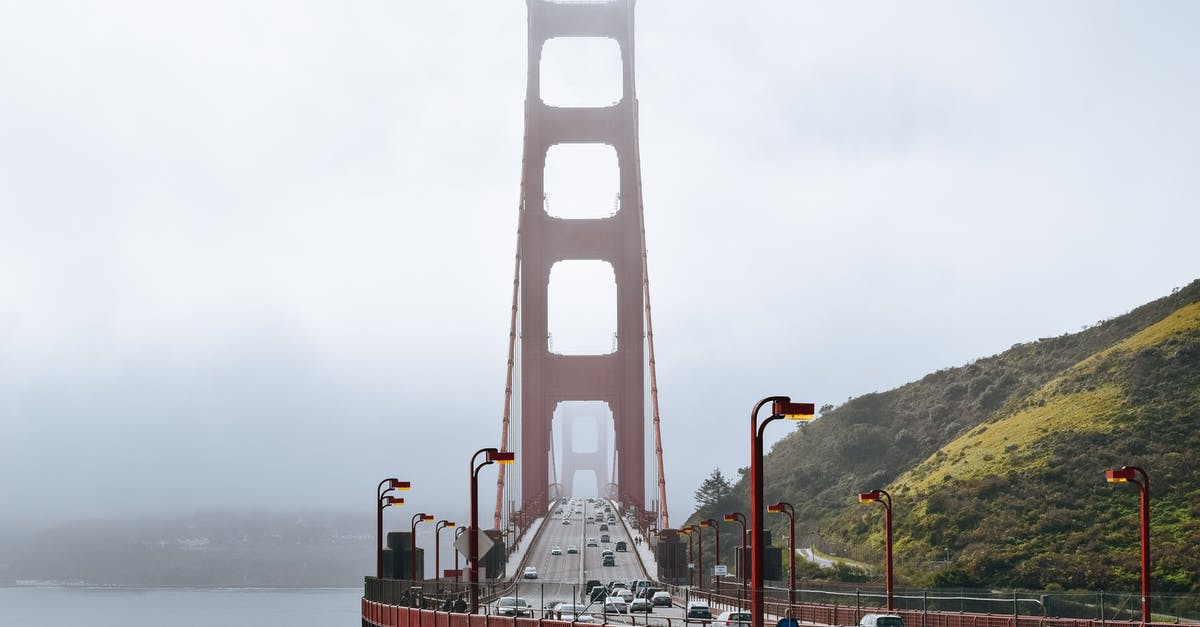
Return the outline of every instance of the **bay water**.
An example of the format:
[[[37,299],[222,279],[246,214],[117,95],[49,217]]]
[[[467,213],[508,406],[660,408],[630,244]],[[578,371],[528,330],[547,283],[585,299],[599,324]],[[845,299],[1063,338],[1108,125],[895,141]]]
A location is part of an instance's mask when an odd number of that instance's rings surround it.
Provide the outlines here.
[[[25,627],[282,627],[354,627],[360,624],[362,588],[310,589],[216,588],[143,588],[56,586],[0,587],[0,626]]]

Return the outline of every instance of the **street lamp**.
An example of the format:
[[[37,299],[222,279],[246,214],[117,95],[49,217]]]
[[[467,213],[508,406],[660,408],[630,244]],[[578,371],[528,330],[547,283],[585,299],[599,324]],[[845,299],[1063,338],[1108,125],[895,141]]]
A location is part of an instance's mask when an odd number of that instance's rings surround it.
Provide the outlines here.
[[[714,529],[716,538],[715,559],[715,564],[721,564],[720,543],[720,530],[719,523],[713,519],[709,519],[698,522],[701,527],[708,527]],[[714,576],[715,582],[715,592],[719,597],[720,591],[720,577]]]
[[[688,557],[688,586],[694,586],[694,569],[693,567],[694,559],[692,547],[692,532],[696,529],[692,526],[679,529],[679,532],[687,537]]]
[[[872,491],[858,494],[859,502],[879,502],[885,507],[885,567],[886,589],[886,609],[890,612],[893,608],[893,568],[892,545],[892,501],[889,493],[881,489],[877,489]]]
[[[386,497],[392,490],[410,490],[410,482],[399,480],[395,478],[388,478],[381,481],[377,488],[377,540],[376,544],[377,554],[377,578],[382,578],[382,531],[383,509],[389,506],[405,504],[403,498]]]
[[[795,525],[794,508],[789,502],[781,502],[768,506],[768,512],[775,513],[786,513],[789,518],[789,544],[790,554],[789,569],[790,573],[789,586],[789,606],[794,605],[795,601],[796,578],[795,573],[795,555],[796,551],[795,542]]]
[[[792,403],[788,396],[772,396],[760,400],[752,410],[750,423],[751,429],[751,559],[752,592],[751,607],[751,627],[763,627],[764,608],[764,565],[763,526],[764,521],[763,492],[763,433],[767,424],[779,419],[800,420],[812,420],[815,414],[814,403]],[[758,422],[758,413],[767,403],[771,404],[773,414],[760,424]]]
[[[502,452],[494,447],[481,448],[473,454],[470,463],[470,525],[468,533],[469,599],[470,597],[469,611],[472,615],[478,611],[478,599],[479,595],[478,582],[478,537],[479,533],[478,520],[478,471],[485,466],[495,463],[504,464],[512,464],[515,460],[515,452]],[[484,461],[476,465],[476,460],[480,454],[486,454]]]
[[[466,527],[457,527],[454,533],[456,542],[467,529]],[[460,553],[456,546],[456,550],[454,551],[455,563],[455,570],[460,570],[459,554]]]
[[[430,522],[434,520],[435,516],[424,513],[418,513],[413,516],[411,520],[410,551],[410,581],[417,581],[416,564],[416,525],[422,522]]]
[[[747,593],[747,583],[749,579],[745,574],[747,553],[746,540],[747,533],[746,518],[744,514],[740,512],[734,512],[723,516],[724,522],[738,522],[741,526],[741,547],[740,560],[738,566],[738,574],[742,580],[742,595],[738,605],[743,608]]]
[[[445,528],[453,528],[456,526],[454,522],[442,519],[435,523],[435,565],[434,578],[439,580],[442,576],[442,572],[440,569],[440,531]]]
[[[691,525],[695,532],[697,540],[697,586],[702,590],[705,588],[704,583],[703,555],[702,536],[702,525]]]
[[[1145,624],[1151,622],[1151,607],[1149,525],[1150,514],[1149,507],[1150,485],[1148,475],[1142,468],[1130,466],[1123,466],[1120,470],[1106,470],[1107,481],[1111,483],[1132,483],[1138,486],[1140,495],[1140,533],[1141,555],[1142,620]]]

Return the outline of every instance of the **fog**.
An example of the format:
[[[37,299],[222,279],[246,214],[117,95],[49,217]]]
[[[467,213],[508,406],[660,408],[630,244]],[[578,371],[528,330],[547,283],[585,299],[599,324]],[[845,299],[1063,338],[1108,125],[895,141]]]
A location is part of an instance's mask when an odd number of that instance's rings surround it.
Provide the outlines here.
[[[313,507],[360,511],[369,524],[377,481],[393,475],[414,483],[398,522],[419,511],[465,519],[469,454],[499,442],[520,179],[526,44],[524,2],[139,2],[73,3],[18,0],[0,4],[0,521],[27,524],[187,511],[209,507]],[[836,5],[823,3],[654,0],[637,4],[637,68],[643,186],[670,512],[677,521],[691,512],[693,490],[715,466],[730,474],[747,463],[746,416],[756,400],[772,393],[833,405],[1041,337],[1060,335],[1126,311],[1200,277],[1200,161],[1198,5],[1191,3],[1000,2]],[[597,328],[610,323],[599,314],[584,321],[566,315],[563,334]],[[560,295],[577,305],[591,293]]]

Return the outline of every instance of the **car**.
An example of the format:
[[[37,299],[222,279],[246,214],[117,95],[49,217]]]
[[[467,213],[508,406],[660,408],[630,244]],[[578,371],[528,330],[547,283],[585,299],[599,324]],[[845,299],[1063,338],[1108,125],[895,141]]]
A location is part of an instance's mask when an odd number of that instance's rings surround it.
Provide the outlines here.
[[[748,627],[751,621],[751,613],[743,610],[734,610],[730,611],[722,612],[717,618],[714,623],[716,625]]]
[[[661,590],[659,588],[649,587],[644,588],[635,588],[635,595],[641,598],[652,599],[655,593],[659,592]]]
[[[553,556],[558,556],[562,555],[562,548],[559,546],[555,546],[551,548],[550,554]]]
[[[614,596],[618,596],[622,598],[627,603],[631,603],[634,599],[634,595],[632,591],[626,588],[620,588],[615,590],[611,594]]]
[[[905,627],[901,616],[894,614],[866,614],[860,619],[859,623],[860,627]]]
[[[533,566],[528,566],[524,568],[523,574],[523,578],[528,579],[537,579],[538,575],[537,568]]]
[[[595,618],[585,612],[587,608],[582,605],[563,603],[554,609],[558,616],[558,620],[585,623],[597,622]]]
[[[610,538],[609,534],[601,534],[600,538],[600,542],[603,543],[608,543],[610,542]]]
[[[600,601],[602,602],[608,596],[608,592],[602,585],[597,585],[590,588],[589,600],[593,602]]]
[[[611,596],[604,599],[604,612],[608,613],[627,614],[629,610],[629,606],[622,597]]]
[[[626,541],[618,541],[615,546],[615,550],[619,552],[627,552],[628,548]]]
[[[611,566],[615,566],[615,561],[614,557],[610,555],[607,555],[602,557],[602,566],[608,567]]]
[[[597,538],[591,537],[586,539],[586,547],[598,547],[599,545]]]
[[[707,602],[703,601],[692,601],[688,603],[686,611],[685,618],[690,618],[711,619],[712,615]]]
[[[609,590],[615,590],[621,588],[629,588],[625,582],[615,580],[609,582],[608,587]]]
[[[601,556],[604,557],[613,556],[614,554],[612,550],[608,549],[604,549],[603,551],[602,549]]]
[[[601,586],[603,585],[600,580],[592,579],[588,579],[585,584],[583,589],[591,591],[590,590],[597,586]]]
[[[498,615],[507,616],[517,616],[532,617],[532,611],[530,607],[523,598],[513,597],[501,597],[496,603],[494,607],[494,613]]]
[[[643,598],[636,598],[629,602],[629,612],[642,612],[647,613],[652,612],[653,606],[649,599]]]
[[[670,607],[672,604],[672,598],[669,592],[665,591],[656,591],[651,597],[651,603],[656,606],[663,607]]]
[[[606,532],[610,530],[608,524],[601,524],[599,528],[600,532]]]
[[[569,545],[567,548],[566,553],[569,554],[578,554],[579,551],[577,546],[575,545]]]
[[[569,519],[565,518],[563,518],[562,521],[562,525],[570,525],[570,523]]]

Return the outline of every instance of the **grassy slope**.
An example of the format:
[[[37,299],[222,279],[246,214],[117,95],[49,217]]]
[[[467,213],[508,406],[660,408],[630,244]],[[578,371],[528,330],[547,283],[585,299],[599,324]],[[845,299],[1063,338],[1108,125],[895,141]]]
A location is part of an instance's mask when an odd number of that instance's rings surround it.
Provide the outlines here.
[[[939,558],[950,548],[956,567],[943,574],[964,583],[1113,588],[1136,576],[1136,495],[1104,483],[1102,471],[1109,466],[1144,464],[1155,476],[1155,524],[1162,584],[1171,589],[1196,588],[1195,551],[1185,547],[1200,545],[1194,522],[1200,512],[1186,502],[1200,502],[1196,426],[1200,425],[1200,331],[1200,284],[1198,280],[1178,292],[1081,332],[1027,343],[965,366],[939,371],[895,390],[856,397],[778,443],[766,461],[766,499],[785,499],[797,505],[798,533],[877,546],[880,540],[877,508],[861,508],[852,497],[859,491],[885,486],[895,494],[898,560],[915,562]],[[747,507],[744,476],[728,498],[694,515],[689,522]],[[769,516],[780,538],[784,521]],[[927,576],[915,571],[907,573],[912,584]]]

